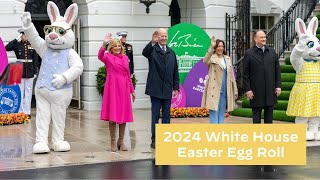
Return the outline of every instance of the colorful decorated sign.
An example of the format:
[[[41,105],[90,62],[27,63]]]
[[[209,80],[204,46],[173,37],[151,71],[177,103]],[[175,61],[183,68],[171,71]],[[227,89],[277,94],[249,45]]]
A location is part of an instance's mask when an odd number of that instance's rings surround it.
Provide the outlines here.
[[[200,107],[201,105],[202,96],[204,91],[206,81],[205,78],[208,73],[208,67],[203,63],[203,59],[201,59],[201,60],[197,62],[195,66],[191,69],[186,78],[183,86],[185,90],[186,97],[191,97],[186,99],[186,107]]]
[[[186,107],[186,95],[183,87],[180,83],[179,87],[180,91],[176,97],[172,97],[171,103],[171,107],[173,108]]]
[[[189,71],[204,57],[211,43],[210,37],[208,36],[206,32],[199,27],[195,25],[187,23],[182,23],[174,26],[169,29],[168,34],[169,37],[167,45],[173,49],[177,56],[180,82],[183,86],[184,90],[186,94],[186,104],[185,106],[174,104],[171,105],[175,106],[180,107],[199,107],[201,104],[201,99],[204,86],[204,79],[207,72],[207,68],[203,63],[198,65],[193,71]]]
[[[21,93],[20,89],[18,85],[12,86],[8,86],[0,85],[0,114],[5,114],[18,113],[20,107],[21,99]]]

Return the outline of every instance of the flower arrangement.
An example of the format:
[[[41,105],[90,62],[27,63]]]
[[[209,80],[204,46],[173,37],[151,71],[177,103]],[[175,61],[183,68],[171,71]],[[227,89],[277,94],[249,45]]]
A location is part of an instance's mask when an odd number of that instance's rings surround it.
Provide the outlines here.
[[[209,115],[209,110],[205,108],[195,107],[185,107],[181,108],[171,108],[170,111],[170,116],[173,118],[187,118],[204,117],[208,117]],[[229,113],[227,110],[225,113],[225,117],[229,117]]]
[[[186,118],[203,117],[208,117],[209,113],[208,109],[204,108],[196,107],[185,107],[181,108],[171,108],[170,110],[170,114],[172,118]]]
[[[30,121],[30,120],[27,114],[26,114],[22,112],[18,113],[10,114],[0,114],[0,126],[6,125],[17,124],[23,124],[25,122],[29,123]]]

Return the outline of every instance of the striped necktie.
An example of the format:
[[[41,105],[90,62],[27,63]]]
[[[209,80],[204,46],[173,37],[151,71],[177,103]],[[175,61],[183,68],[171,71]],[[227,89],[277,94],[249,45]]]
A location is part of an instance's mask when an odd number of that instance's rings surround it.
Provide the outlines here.
[[[166,52],[165,46],[161,46],[163,51]]]

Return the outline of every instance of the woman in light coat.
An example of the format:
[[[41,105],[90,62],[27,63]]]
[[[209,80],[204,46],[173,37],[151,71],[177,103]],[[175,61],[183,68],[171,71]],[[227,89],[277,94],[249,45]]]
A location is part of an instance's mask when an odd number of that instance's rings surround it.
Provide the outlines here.
[[[208,74],[206,78],[206,83],[203,95],[202,100],[201,106],[205,108],[209,109],[210,123],[213,124],[220,124],[224,123],[224,116],[226,110],[230,111],[234,110],[235,102],[238,96],[238,92],[232,66],[232,62],[229,56],[226,55],[225,47],[225,43],[221,40],[217,39],[217,42],[214,36],[212,36],[211,41],[211,48],[210,46],[203,61],[208,67]]]

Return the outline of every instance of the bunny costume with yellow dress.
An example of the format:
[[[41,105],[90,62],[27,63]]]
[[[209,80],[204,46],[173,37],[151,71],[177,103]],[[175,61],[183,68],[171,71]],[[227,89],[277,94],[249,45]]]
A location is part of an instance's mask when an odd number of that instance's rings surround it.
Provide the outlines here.
[[[305,24],[299,17],[295,22],[296,30],[299,37],[299,41],[297,45],[296,44],[290,56],[290,60],[296,72],[296,76],[295,83],[293,87],[290,95],[289,100],[287,111],[287,115],[292,116],[296,116],[295,123],[298,124],[307,124],[307,129],[306,140],[320,140],[319,124],[320,122],[320,46],[319,39],[315,36],[318,26],[318,20],[315,16],[309,23],[307,30]]]

